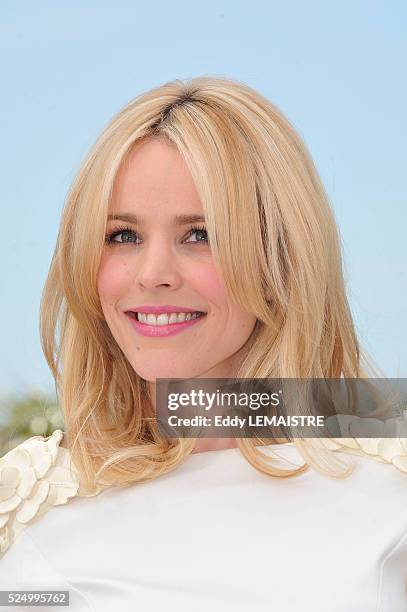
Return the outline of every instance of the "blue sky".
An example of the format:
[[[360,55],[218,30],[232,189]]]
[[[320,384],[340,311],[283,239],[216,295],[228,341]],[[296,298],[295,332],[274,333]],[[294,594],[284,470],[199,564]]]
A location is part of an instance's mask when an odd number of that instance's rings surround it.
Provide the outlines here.
[[[39,301],[55,244],[61,211],[68,187],[87,151],[112,115],[139,93],[168,80],[213,74],[245,81],[275,103],[294,124],[310,150],[329,195],[342,237],[348,295],[361,341],[388,377],[407,377],[407,305],[406,250],[407,204],[406,182],[407,102],[405,73],[407,52],[406,30],[407,4],[400,1],[283,2],[191,1],[142,3],[119,0],[82,2],[70,0],[2,1],[0,8],[0,48],[2,82],[1,111],[1,169],[3,234],[2,238],[0,394],[33,390],[53,391],[53,382],[41,351],[38,328]]]

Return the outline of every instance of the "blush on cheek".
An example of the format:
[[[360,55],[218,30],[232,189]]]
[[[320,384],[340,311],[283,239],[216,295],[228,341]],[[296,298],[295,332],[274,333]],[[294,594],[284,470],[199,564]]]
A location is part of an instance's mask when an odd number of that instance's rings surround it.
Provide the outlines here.
[[[125,263],[119,264],[113,260],[105,259],[100,265],[97,276],[97,289],[101,300],[110,303],[115,303],[124,295],[125,295],[131,285],[131,280],[129,270]]]
[[[215,266],[212,264],[207,266],[202,266],[194,275],[194,280],[191,284],[191,286],[196,285],[198,278],[199,280],[199,293],[206,296],[210,302],[216,303],[220,303],[227,300],[227,291],[220,278],[216,270]]]

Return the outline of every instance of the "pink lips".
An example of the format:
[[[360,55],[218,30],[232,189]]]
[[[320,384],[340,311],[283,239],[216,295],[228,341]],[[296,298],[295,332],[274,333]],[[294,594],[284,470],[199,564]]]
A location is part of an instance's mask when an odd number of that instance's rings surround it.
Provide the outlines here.
[[[166,325],[148,325],[139,321],[131,315],[127,314],[129,320],[135,331],[144,336],[153,337],[165,337],[179,333],[192,326],[200,322],[206,315],[205,313],[194,319],[188,321],[173,323]]]
[[[183,312],[188,313],[199,312],[199,309],[192,309],[187,307],[170,305],[144,305],[142,306],[138,306],[130,309],[126,312],[138,312],[148,314],[153,314],[158,315],[164,313],[176,313]]]

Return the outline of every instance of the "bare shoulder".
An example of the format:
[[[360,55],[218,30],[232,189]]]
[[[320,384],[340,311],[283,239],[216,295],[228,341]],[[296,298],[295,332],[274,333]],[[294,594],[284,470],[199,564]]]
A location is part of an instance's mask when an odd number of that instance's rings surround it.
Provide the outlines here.
[[[40,436],[34,436],[26,440],[0,458],[0,559],[27,524],[37,520],[52,507],[66,503],[71,499],[81,494],[79,476],[73,463],[70,458],[70,454],[64,443],[64,434],[61,430],[57,430],[47,438]]]

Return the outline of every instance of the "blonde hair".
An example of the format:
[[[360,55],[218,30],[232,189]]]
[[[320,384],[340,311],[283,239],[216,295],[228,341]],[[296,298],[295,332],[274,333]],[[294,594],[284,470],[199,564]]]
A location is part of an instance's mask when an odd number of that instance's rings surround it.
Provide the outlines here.
[[[180,151],[191,173],[205,213],[213,258],[231,298],[258,317],[251,347],[236,378],[350,378],[367,376],[345,292],[342,268],[340,240],[328,198],[306,146],[288,120],[271,102],[243,83],[216,77],[199,77],[185,82],[178,80],[161,85],[135,98],[111,120],[92,148],[73,182],[63,212],[58,237],[41,303],[40,331],[43,350],[55,380],[58,398],[63,413],[72,460],[88,487],[128,484],[154,478],[175,468],[192,452],[196,439],[164,440],[159,436],[146,382],[138,376],[115,341],[105,321],[98,296],[96,279],[104,243],[109,203],[117,170],[134,145],[144,138],[162,138]],[[352,472],[331,450],[321,448],[313,439],[295,439],[295,443],[307,463],[292,470],[281,469],[250,439],[236,439],[240,450],[253,467],[272,476],[294,476],[311,467],[326,475],[343,478]]]

